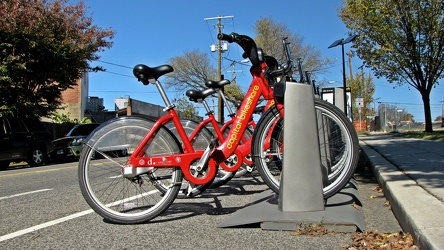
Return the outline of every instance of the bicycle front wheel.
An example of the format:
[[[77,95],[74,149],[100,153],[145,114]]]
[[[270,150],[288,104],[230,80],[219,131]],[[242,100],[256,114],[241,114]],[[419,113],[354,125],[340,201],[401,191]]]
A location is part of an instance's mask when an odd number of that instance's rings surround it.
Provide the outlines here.
[[[336,107],[331,104],[321,100],[315,99],[315,107],[318,124],[319,141],[322,167],[324,174],[328,176],[324,181],[323,193],[325,198],[332,196],[343,188],[348,182],[354,173],[357,165],[359,151],[359,147],[357,135],[353,127],[347,117]],[[283,120],[276,107],[271,107],[263,116],[259,121],[253,137],[253,160],[263,180],[274,192],[279,193],[279,187],[284,149],[283,136],[284,131]]]
[[[163,168],[151,168],[141,174],[136,174],[132,177],[126,177],[122,175],[122,168],[127,166],[129,157],[145,136],[153,126],[154,122],[150,120],[137,117],[121,117],[106,123],[97,128],[88,138],[81,153],[78,172],[80,188],[85,199],[92,209],[107,220],[117,223],[130,224],[146,222],[154,218],[166,210],[174,201],[178,193],[183,178],[183,174],[179,167]],[[161,126],[145,147],[145,155],[151,156],[169,155],[183,152],[175,136],[166,128]],[[159,192],[158,186],[169,187],[165,193]]]

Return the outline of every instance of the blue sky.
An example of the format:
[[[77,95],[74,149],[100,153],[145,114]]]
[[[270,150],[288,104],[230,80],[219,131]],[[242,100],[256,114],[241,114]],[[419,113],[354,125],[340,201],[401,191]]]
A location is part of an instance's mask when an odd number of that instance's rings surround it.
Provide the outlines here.
[[[114,110],[114,98],[127,97],[164,106],[154,85],[144,86],[132,76],[132,67],[140,63],[153,67],[164,64],[170,58],[181,55],[185,52],[197,49],[208,52],[213,59],[214,65],[217,65],[216,54],[210,52],[210,45],[216,42],[215,20],[205,22],[205,18],[221,16],[235,16],[223,21],[225,33],[236,32],[254,37],[253,26],[260,17],[267,17],[284,24],[293,32],[305,38],[304,44],[313,46],[321,52],[323,57],[336,59],[337,63],[326,73],[317,76],[318,80],[342,82],[342,63],[340,46],[328,50],[328,46],[338,39],[348,37],[347,29],[337,15],[342,0],[318,0],[304,1],[284,0],[272,1],[255,0],[218,0],[158,1],[136,0],[123,1],[109,0],[85,0],[95,24],[103,28],[113,28],[116,32],[113,48],[100,53],[100,61],[91,63],[92,66],[102,66],[109,72],[89,73],[89,95],[104,98],[105,109]],[[416,121],[424,121],[421,96],[416,89],[408,90],[407,86],[395,87],[382,79],[374,79],[376,90],[374,97],[379,101],[396,104],[412,113]],[[444,85],[439,85],[431,93],[432,119],[441,114],[444,97]],[[248,66],[237,66],[235,70],[243,70],[237,73],[238,82],[245,91],[251,79]],[[233,43],[224,56],[239,61],[241,53],[239,48]],[[351,62],[355,73],[363,63],[355,56]],[[230,62],[224,61],[222,68],[226,70],[234,70],[229,67]],[[171,99],[180,93],[167,92]],[[223,72],[227,79],[232,78],[232,73]],[[352,47],[348,44],[344,46],[347,51]],[[338,83],[331,86],[343,85]]]

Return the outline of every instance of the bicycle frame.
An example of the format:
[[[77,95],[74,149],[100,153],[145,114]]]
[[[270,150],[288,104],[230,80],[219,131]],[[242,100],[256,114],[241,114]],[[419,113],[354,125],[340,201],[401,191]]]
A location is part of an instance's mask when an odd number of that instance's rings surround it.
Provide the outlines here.
[[[242,154],[239,151],[238,146],[241,137],[244,133],[249,124],[249,122],[253,114],[254,108],[257,104],[261,96],[263,96],[265,100],[270,100],[274,99],[273,90],[268,84],[268,82],[263,72],[267,66],[265,63],[261,63],[261,68],[252,68],[250,71],[253,77],[253,79],[245,98],[240,107],[233,120],[233,124],[230,130],[226,140],[223,144],[216,148],[211,156],[214,159],[219,162],[225,159],[234,153],[240,155]],[[223,168],[228,171],[234,171],[238,169]]]
[[[269,69],[263,57],[262,51],[257,49],[255,42],[249,37],[233,33],[229,35],[221,33],[218,33],[218,39],[230,42],[236,42],[245,51],[245,55],[249,58],[252,64],[250,71],[253,78],[246,95],[238,111],[233,119],[233,123],[230,129],[227,137],[221,145],[215,148],[216,140],[213,138],[207,147],[203,152],[194,150],[187,136],[173,105],[169,101],[166,94],[157,78],[166,73],[173,71],[172,67],[168,65],[160,66],[150,70],[150,68],[144,65],[137,65],[133,71],[137,78],[145,84],[152,83],[156,85],[167,107],[168,114],[157,121],[130,157],[128,168],[124,167],[122,172],[128,177],[131,177],[131,173],[141,174],[150,171],[154,168],[173,167],[179,166],[184,174],[185,178],[190,182],[198,185],[202,185],[208,183],[214,179],[219,163],[227,171],[233,172],[238,170],[242,164],[237,164],[231,167],[221,163],[234,154],[240,159],[242,159],[242,154],[238,146],[244,133],[248,127],[256,106],[261,96],[267,101],[274,100],[275,104],[282,116],[283,114],[283,103],[281,98],[275,98],[272,87],[269,84],[266,75],[274,77],[278,75],[287,75],[292,70],[292,61],[288,44],[284,38],[283,40],[289,64],[281,69]],[[144,149],[155,135],[158,130],[164,129],[160,126],[171,120],[172,120],[177,129],[179,136],[184,143],[183,148],[185,153],[161,156],[144,156]],[[143,71],[149,71],[145,75]],[[139,167],[143,169],[136,169]]]
[[[223,133],[225,131],[229,131],[230,127],[234,122],[235,115],[230,115],[231,119],[226,122],[219,128],[220,124],[219,124],[211,111],[209,111],[208,106],[205,104],[207,108],[208,114],[207,112],[208,118],[200,122],[196,129],[191,136],[193,139],[201,129],[202,126],[206,126],[210,122],[218,139],[222,144],[226,139]],[[247,163],[245,164],[251,165],[252,161],[246,158],[251,152],[251,141],[252,137],[248,139],[245,137],[245,133],[240,137],[242,144],[238,144],[238,149],[241,154],[242,161],[238,160],[237,163],[241,166],[242,162]],[[248,127],[252,126],[255,127],[255,122],[251,118],[248,124]],[[238,165],[230,167],[225,166],[232,169],[233,168],[238,169]],[[223,93],[222,96],[224,98]],[[221,163],[224,165],[226,164]]]
[[[130,157],[129,162],[130,167],[141,167],[150,168],[154,167],[158,168],[179,166],[182,170],[186,179],[192,183],[198,185],[202,185],[207,183],[212,180],[217,171],[217,165],[219,164],[226,170],[232,172],[238,170],[242,164],[237,164],[233,167],[229,167],[222,163],[230,156],[234,153],[239,157],[242,157],[242,153],[238,146],[253,114],[254,108],[262,95],[266,101],[274,98],[273,91],[263,73],[267,66],[266,63],[262,63],[260,68],[256,67],[250,69],[253,79],[245,98],[235,116],[227,137],[220,146],[214,149],[209,149],[204,152],[201,150],[195,151],[186,133],[181,124],[179,117],[174,108],[169,109],[167,114],[156,121],[153,127],[143,139]],[[144,156],[144,149],[160,128],[169,121],[173,122],[183,143],[184,154],[157,156]],[[208,164],[208,171],[205,177],[194,176],[190,171],[190,166],[203,157],[205,153],[210,154]],[[159,89],[160,83],[156,82]]]
[[[245,138],[245,134],[243,134],[240,141],[244,143],[238,145],[238,150],[241,154],[243,160],[238,162],[240,163],[238,164],[242,164],[242,162],[246,163],[246,164],[250,165],[253,163],[250,159],[246,159],[245,156],[249,155],[251,153],[251,149],[252,137],[251,137],[247,139]],[[229,128],[234,122],[234,118],[232,118],[223,125],[220,129],[221,133]],[[255,127],[256,123],[252,120],[250,120],[247,127],[251,126]]]

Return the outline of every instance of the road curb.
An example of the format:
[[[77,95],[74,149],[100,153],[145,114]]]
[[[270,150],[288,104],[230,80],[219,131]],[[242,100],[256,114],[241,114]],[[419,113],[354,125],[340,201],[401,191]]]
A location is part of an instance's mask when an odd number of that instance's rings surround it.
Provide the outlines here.
[[[385,196],[389,200],[393,212],[403,230],[412,234],[416,245],[423,249],[444,249],[444,225],[442,217],[444,213],[444,204],[426,191],[407,175],[391,163],[382,155],[362,141],[360,144],[369,162],[372,170],[379,185],[383,188]]]

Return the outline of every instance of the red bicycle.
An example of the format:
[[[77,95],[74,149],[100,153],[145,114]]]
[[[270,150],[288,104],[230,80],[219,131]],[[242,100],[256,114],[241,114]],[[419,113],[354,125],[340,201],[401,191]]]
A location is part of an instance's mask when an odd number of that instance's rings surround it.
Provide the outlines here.
[[[229,84],[230,80],[213,81],[209,80],[205,83],[209,88],[201,91],[193,89],[187,91],[186,95],[191,101],[203,104],[206,111],[206,118],[200,122],[185,119],[181,119],[181,124],[187,135],[190,142],[195,150],[204,150],[214,136],[219,144],[223,143],[233,122],[233,119],[228,120],[224,125],[217,121],[212,111],[205,100],[205,98],[216,93],[225,85]],[[225,184],[230,181],[233,177],[237,177],[252,171],[251,149],[251,141],[253,132],[248,127],[241,139],[239,150],[244,157],[240,160],[236,155],[232,155],[221,164],[232,166],[238,164],[238,161],[243,161],[242,165],[238,171],[228,172],[219,167],[216,176],[211,184],[197,185],[185,181],[181,189],[178,194],[179,198],[193,197],[200,194],[208,188],[216,188]],[[176,136],[182,146],[184,145],[174,123],[171,121],[164,125]],[[224,93],[220,93],[224,100],[230,116],[234,118],[236,114],[231,111],[231,107],[227,103]],[[158,190],[164,193],[167,191],[167,186]],[[249,124],[252,128],[256,125],[252,119]],[[255,113],[263,109],[255,108]]]
[[[101,125],[87,138],[80,158],[78,171],[80,188],[87,203],[101,216],[113,222],[126,224],[146,222],[158,216],[172,204],[181,188],[183,178],[195,185],[210,185],[216,175],[218,166],[229,172],[234,172],[242,166],[242,160],[234,164],[224,164],[224,162],[234,155],[240,160],[244,156],[238,146],[244,133],[248,126],[255,107],[261,97],[267,100],[274,100],[275,105],[266,112],[259,120],[258,127],[254,132],[252,151],[261,168],[267,168],[267,162],[278,162],[277,158],[282,154],[282,126],[275,126],[283,120],[283,99],[272,94],[275,87],[268,83],[278,76],[285,78],[292,71],[292,62],[288,45],[284,40],[288,61],[287,66],[276,69],[267,65],[266,58],[250,37],[233,33],[229,35],[219,33],[218,38],[230,42],[235,42],[243,48],[252,65],[251,69],[252,81],[245,98],[235,116],[227,137],[221,145],[217,145],[216,138],[212,138],[204,150],[196,150],[192,142],[184,129],[181,121],[158,79],[163,75],[173,71],[172,66],[166,65],[151,68],[141,64],[134,66],[134,74],[144,85],[155,84],[166,106],[167,114],[155,121],[142,117],[120,117],[109,121]],[[341,178],[335,176],[335,181],[341,180],[334,185],[341,188],[348,182],[355,166],[340,166]],[[165,125],[172,121],[182,144],[177,138]],[[342,152],[356,148],[355,141],[345,140],[346,147]],[[118,155],[123,149],[128,153],[124,158]],[[267,149],[266,137],[271,139],[271,146]],[[271,176],[261,176],[264,180]],[[262,175],[265,171],[259,171]]]
[[[232,166],[221,164],[233,154],[241,160],[242,154],[238,148],[241,137],[247,128],[255,106],[262,95],[267,100],[274,98],[272,89],[263,73],[267,70],[267,65],[262,59],[262,53],[250,37],[233,33],[229,35],[220,34],[220,38],[232,42],[238,43],[244,50],[252,64],[250,71],[253,77],[251,85],[242,104],[237,113],[227,138],[220,146],[216,147],[216,140],[212,140],[205,150],[195,150],[187,135],[175,110],[158,79],[163,75],[172,71],[172,67],[168,65],[151,68],[144,65],[135,66],[134,73],[138,80],[147,85],[150,83],[156,85],[165,104],[168,114],[155,121],[140,117],[120,117],[105,123],[98,128],[90,135],[85,144],[79,164],[79,177],[81,190],[87,202],[97,213],[111,221],[122,223],[138,223],[150,220],[160,214],[171,205],[178,193],[184,176],[192,184],[201,185],[211,183],[217,172],[217,165],[221,166],[227,171],[236,171],[241,165],[241,161]],[[173,122],[182,141],[183,147],[171,131],[164,126],[170,121]],[[117,157],[114,152],[126,149],[130,158]],[[169,187],[165,193],[157,191],[159,187]]]

